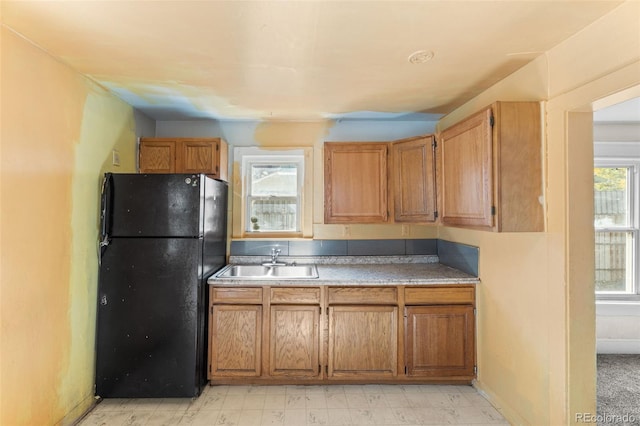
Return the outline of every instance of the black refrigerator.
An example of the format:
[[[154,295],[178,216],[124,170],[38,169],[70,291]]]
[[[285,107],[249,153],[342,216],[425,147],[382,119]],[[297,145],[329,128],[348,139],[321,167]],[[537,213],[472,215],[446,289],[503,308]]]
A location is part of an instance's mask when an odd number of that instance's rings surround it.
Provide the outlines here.
[[[187,397],[198,396],[206,382],[207,348],[207,278],[226,264],[227,183],[203,175],[181,174],[118,174],[106,173],[102,187],[100,257],[97,310],[96,365],[96,395],[104,398]]]

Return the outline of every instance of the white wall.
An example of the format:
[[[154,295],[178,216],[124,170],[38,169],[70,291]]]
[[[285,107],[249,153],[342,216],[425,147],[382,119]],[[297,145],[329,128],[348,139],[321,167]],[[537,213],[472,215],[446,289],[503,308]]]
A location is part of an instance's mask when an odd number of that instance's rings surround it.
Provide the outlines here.
[[[596,304],[596,325],[597,353],[606,354],[640,354],[640,304],[632,302],[598,301]]]

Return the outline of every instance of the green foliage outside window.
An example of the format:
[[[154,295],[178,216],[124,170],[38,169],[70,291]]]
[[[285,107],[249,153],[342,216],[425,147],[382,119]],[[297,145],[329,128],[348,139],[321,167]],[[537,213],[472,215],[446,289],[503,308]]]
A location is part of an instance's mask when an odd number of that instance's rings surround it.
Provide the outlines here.
[[[594,191],[623,191],[626,189],[627,179],[627,168],[621,167],[606,167],[602,168],[594,168]]]

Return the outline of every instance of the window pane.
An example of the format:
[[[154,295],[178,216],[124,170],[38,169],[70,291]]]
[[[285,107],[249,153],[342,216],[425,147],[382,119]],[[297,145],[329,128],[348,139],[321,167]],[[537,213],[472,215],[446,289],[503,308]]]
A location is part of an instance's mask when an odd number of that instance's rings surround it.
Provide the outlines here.
[[[595,232],[595,277],[596,281],[595,286],[597,292],[632,292],[632,268],[633,244],[633,232]]]
[[[265,198],[249,197],[249,204],[250,223],[248,231],[259,232],[288,231],[298,231],[297,218],[297,199],[289,197],[273,197]]]
[[[595,227],[629,226],[628,197],[628,190],[627,185],[628,181],[629,169],[622,167],[603,167],[594,169],[594,205]]]
[[[251,186],[250,191],[252,196],[297,196],[298,168],[296,164],[251,164]]]

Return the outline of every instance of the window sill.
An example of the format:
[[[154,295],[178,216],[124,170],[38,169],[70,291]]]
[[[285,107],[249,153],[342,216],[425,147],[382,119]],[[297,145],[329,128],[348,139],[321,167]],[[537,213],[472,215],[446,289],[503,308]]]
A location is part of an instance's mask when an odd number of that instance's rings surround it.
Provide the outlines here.
[[[264,232],[244,232],[240,239],[285,239],[302,238],[304,233],[300,232]]]

